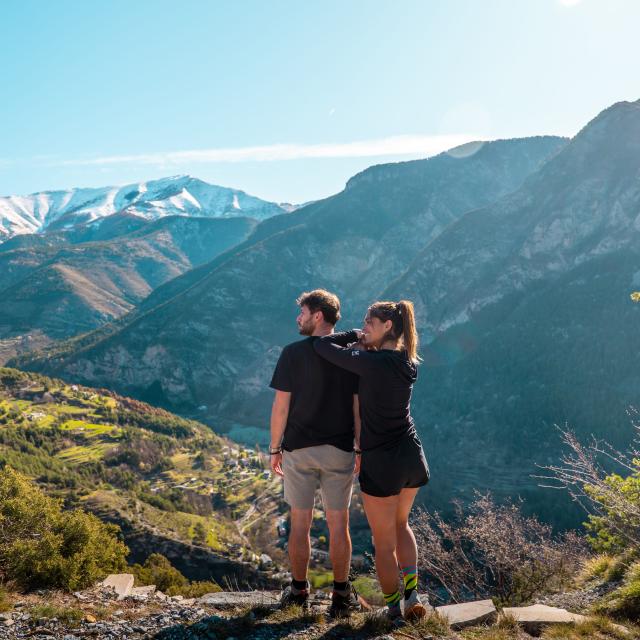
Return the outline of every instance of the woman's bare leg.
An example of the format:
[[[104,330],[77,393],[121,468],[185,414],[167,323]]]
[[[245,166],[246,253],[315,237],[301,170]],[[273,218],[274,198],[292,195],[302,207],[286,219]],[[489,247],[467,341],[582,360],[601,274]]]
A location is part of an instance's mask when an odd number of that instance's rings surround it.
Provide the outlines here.
[[[395,592],[398,588],[399,577],[398,560],[396,556],[396,515],[398,507],[399,496],[393,496],[382,498],[362,493],[363,506],[373,535],[375,547],[375,561],[377,574],[383,593],[389,594]]]
[[[417,566],[417,546],[414,534],[408,522],[409,517],[412,506],[419,489],[418,488],[402,489],[398,497],[395,526],[396,526],[396,554],[400,567]]]

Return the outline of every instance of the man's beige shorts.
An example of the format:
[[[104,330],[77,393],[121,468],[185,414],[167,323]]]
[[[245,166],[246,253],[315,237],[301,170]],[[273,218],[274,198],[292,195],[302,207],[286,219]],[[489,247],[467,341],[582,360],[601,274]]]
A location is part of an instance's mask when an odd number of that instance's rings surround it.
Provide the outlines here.
[[[325,510],[344,510],[349,508],[354,478],[355,453],[344,451],[331,445],[322,445],[302,448],[291,451],[283,451],[282,467],[284,475],[284,499],[294,509],[313,509],[316,490],[319,486]]]

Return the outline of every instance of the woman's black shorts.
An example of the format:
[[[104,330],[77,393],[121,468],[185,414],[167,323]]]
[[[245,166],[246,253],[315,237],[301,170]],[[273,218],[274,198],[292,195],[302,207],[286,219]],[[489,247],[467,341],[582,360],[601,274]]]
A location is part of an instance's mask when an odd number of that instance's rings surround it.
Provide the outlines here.
[[[359,479],[360,487],[362,492],[375,497],[387,497],[397,495],[405,488],[415,488],[426,485],[430,478],[430,472],[423,448],[417,434],[407,434],[400,441],[389,446],[381,447],[373,450],[363,451]]]

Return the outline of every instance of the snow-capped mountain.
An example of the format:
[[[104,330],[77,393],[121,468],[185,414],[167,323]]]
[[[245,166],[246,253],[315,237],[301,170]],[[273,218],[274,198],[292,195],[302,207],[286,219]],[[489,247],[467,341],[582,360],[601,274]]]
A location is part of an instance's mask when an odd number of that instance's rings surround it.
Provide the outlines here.
[[[146,182],[117,186],[97,188],[77,188],[59,191],[46,191],[25,196],[0,197],[0,241],[25,233],[39,233],[52,229],[69,228],[77,224],[90,222],[118,212],[124,212],[150,219],[155,219],[170,215],[213,217],[231,217],[244,216],[262,220],[281,213],[289,212],[296,207],[265,201],[239,190],[212,185],[187,175],[181,175]]]

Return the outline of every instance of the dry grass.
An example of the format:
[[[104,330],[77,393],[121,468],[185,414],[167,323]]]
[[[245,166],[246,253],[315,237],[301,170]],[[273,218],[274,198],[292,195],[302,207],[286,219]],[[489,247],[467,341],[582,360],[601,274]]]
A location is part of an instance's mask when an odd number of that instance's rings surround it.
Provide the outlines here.
[[[54,618],[71,627],[78,626],[84,618],[85,614],[83,610],[76,607],[59,606],[54,604],[41,604],[32,606],[29,610],[31,617],[35,619],[49,619]]]
[[[530,638],[530,636],[518,629],[506,629],[496,626],[492,627],[475,627],[463,630],[461,633],[462,638],[466,640],[515,640],[521,638]]]
[[[6,612],[12,609],[13,606],[10,595],[8,591],[5,587],[0,585],[0,613]]]
[[[614,561],[613,557],[607,554],[600,554],[586,560],[583,565],[580,572],[577,577],[577,583],[582,586],[591,581],[598,578],[603,578],[606,574]]]
[[[551,625],[544,630],[541,637],[546,640],[630,640],[636,636],[630,633],[626,633],[615,627],[613,623],[608,619],[603,617],[590,618],[583,622],[574,624],[557,624]]]

